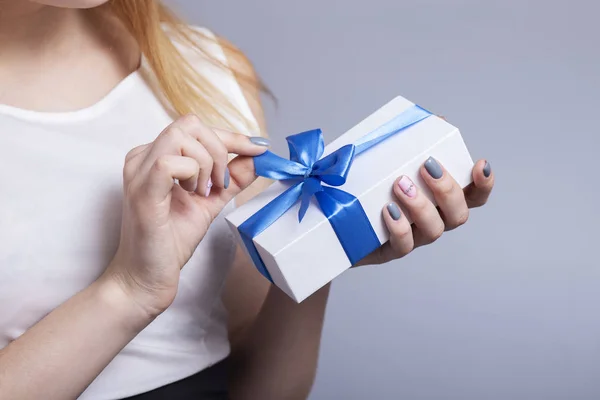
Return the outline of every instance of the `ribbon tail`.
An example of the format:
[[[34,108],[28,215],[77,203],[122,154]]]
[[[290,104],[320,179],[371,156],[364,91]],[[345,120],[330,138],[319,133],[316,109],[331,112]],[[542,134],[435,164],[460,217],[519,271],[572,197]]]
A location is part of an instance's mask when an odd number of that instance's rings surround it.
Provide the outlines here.
[[[301,200],[301,205],[299,211],[299,222],[301,222],[305,215],[309,207],[312,196],[317,192],[322,190],[321,182],[317,179],[313,177],[309,177],[304,181],[304,185],[302,189]]]
[[[253,241],[254,238],[265,230],[290,209],[298,200],[302,192],[303,182],[292,186],[269,203],[245,221],[238,227],[238,231],[247,250],[252,260],[256,267],[263,276],[273,283],[273,281]]]
[[[356,156],[378,144],[379,143],[417,123],[431,116],[431,113],[418,105],[413,105],[413,106],[404,111],[388,122],[360,139],[354,143],[356,148],[355,155]]]
[[[354,265],[359,261],[382,245],[381,244],[362,206],[356,197],[344,191],[331,187],[324,186],[322,191],[317,192],[315,195],[322,211],[327,217],[352,265]]]

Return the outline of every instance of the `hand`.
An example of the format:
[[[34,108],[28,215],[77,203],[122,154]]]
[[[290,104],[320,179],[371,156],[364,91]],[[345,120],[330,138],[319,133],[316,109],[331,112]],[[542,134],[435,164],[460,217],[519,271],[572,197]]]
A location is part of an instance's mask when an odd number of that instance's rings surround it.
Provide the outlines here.
[[[480,207],[486,203],[494,184],[494,177],[489,163],[483,160],[478,161],[475,165],[472,172],[473,182],[463,190],[436,159],[430,158],[425,162],[420,171],[422,177],[432,192],[438,207],[429,200],[409,178],[401,177],[395,182],[393,190],[398,201],[409,214],[413,224],[411,225],[402,213],[396,203],[390,203],[383,209],[383,216],[390,233],[390,240],[382,246],[359,262],[357,265],[380,264],[405,256],[417,247],[433,243],[446,231],[454,229],[466,223],[469,215],[469,208]]]
[[[126,157],[124,168],[124,201],[120,244],[116,254],[104,276],[117,281],[129,296],[151,316],[156,316],[170,305],[176,295],[181,267],[185,265],[204,236],[215,218],[231,199],[256,179],[252,157],[261,154],[268,148],[253,143],[247,136],[208,128],[196,116],[188,115],[177,120],[165,129],[154,142],[132,149]],[[229,152],[240,155],[228,163]]]

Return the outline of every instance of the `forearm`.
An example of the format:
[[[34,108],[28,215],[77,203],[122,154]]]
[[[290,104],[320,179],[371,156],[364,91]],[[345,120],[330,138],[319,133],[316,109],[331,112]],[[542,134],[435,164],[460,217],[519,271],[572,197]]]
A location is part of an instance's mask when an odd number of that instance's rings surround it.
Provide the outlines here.
[[[236,400],[251,399],[306,399],[312,386],[316,371],[326,305],[329,293],[329,284],[300,304],[296,304],[275,286],[271,287],[262,308],[255,321],[244,334],[242,341],[232,354],[233,367],[232,398]]]
[[[17,339],[0,351],[0,398],[21,399],[75,399],[86,388],[123,347],[139,333],[151,320],[127,296],[117,283],[102,278],[57,308]]]

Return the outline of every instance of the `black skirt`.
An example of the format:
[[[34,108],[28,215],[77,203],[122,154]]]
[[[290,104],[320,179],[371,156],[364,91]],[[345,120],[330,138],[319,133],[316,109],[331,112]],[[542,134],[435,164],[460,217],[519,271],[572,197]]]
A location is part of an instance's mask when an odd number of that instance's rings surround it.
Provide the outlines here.
[[[228,391],[228,374],[227,359],[215,365],[185,379],[170,384],[145,393],[134,396],[122,400],[217,400],[229,400]]]

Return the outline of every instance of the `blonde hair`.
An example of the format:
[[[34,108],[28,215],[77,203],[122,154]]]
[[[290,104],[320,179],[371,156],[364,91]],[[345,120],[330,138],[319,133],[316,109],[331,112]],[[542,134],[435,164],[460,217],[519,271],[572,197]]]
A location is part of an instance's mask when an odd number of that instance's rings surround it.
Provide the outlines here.
[[[199,116],[210,125],[231,128],[231,122],[227,115],[234,116],[244,123],[251,129],[255,128],[238,110],[221,90],[194,69],[173,42],[179,42],[202,54],[205,58],[220,68],[231,71],[241,84],[253,89],[266,90],[263,84],[250,73],[253,69],[235,70],[233,66],[225,64],[206,52],[199,44],[203,41],[215,39],[204,34],[200,31],[191,28],[180,19],[159,0],[111,0],[107,5],[133,36],[153,73],[158,89],[176,114],[181,115],[193,113]],[[235,58],[250,67],[249,62],[239,50],[219,40],[229,58]]]

